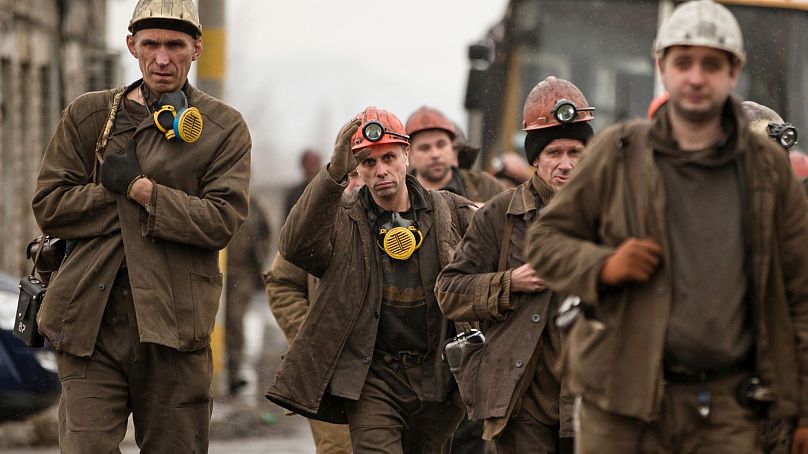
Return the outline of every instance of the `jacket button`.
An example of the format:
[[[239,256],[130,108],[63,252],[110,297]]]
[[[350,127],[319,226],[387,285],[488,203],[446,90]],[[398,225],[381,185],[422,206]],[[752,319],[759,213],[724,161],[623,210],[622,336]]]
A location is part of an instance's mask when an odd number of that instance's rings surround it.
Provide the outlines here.
[[[379,312],[375,312],[374,314],[375,318],[379,319],[378,318],[380,317],[380,313]]]
[[[520,368],[523,366],[523,361],[521,360],[516,360],[515,363],[515,367]]]
[[[370,357],[366,357],[363,359],[363,363],[365,364],[369,364],[371,361]]]
[[[656,292],[657,295],[661,296],[665,294],[666,292],[666,291],[665,287],[661,286],[659,287],[657,287]]]
[[[539,323],[541,320],[541,316],[538,314],[533,314],[531,317],[531,321],[534,323]]]
[[[103,284],[99,284],[97,288],[98,288],[99,291],[103,291],[105,289],[105,285],[102,283]]]

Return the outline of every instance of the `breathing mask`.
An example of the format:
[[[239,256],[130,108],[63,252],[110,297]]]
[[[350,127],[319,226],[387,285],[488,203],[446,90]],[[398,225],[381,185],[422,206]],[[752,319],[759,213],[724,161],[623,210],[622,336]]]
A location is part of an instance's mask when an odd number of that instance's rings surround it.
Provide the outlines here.
[[[417,221],[410,221],[404,218],[398,212],[393,212],[389,221],[385,222],[378,228],[377,235],[377,245],[390,257],[397,260],[408,260],[412,255],[421,245],[423,240],[423,236],[420,230],[417,226]]]
[[[160,97],[153,114],[153,119],[156,126],[165,136],[169,140],[177,138],[186,143],[192,143],[200,138],[203,127],[203,120],[200,111],[195,107],[188,107],[188,99],[180,89],[173,92],[165,93]]]

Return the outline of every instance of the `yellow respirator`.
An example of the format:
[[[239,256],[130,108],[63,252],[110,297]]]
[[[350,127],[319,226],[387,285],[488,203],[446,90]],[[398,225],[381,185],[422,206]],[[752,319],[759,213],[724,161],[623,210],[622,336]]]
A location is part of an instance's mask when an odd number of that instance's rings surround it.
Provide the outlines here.
[[[192,143],[198,140],[201,135],[203,127],[203,120],[200,111],[195,107],[188,107],[188,102],[186,96],[182,91],[179,90],[174,92],[163,94],[158,102],[158,106],[153,115],[153,119],[156,126],[165,136],[169,140],[177,138],[186,143]]]
[[[410,258],[417,249],[421,246],[423,239],[421,231],[417,228],[416,224],[401,217],[399,213],[394,212],[390,222],[385,224],[378,229],[378,237],[381,242],[376,241],[380,248],[390,257],[397,260],[406,260]]]

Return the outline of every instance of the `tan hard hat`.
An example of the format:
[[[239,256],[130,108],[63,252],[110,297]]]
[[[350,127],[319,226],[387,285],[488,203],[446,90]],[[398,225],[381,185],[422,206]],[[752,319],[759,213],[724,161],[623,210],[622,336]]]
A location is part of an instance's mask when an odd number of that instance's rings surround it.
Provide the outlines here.
[[[746,54],[744,50],[741,29],[735,17],[726,7],[711,0],[694,0],[679,5],[661,26],[654,44],[654,52],[656,57],[660,57],[664,50],[672,46],[701,46],[714,48],[726,51],[734,55],[743,64],[746,60]]]
[[[202,29],[197,8],[192,0],[139,0],[134,10],[128,28],[131,33],[143,28],[163,28],[159,26],[145,26],[150,25],[164,24],[173,22],[177,22],[180,27],[179,30],[187,32],[196,38],[202,35]]]
[[[749,120],[749,128],[754,132],[768,137],[768,127],[769,123],[785,123],[782,117],[776,112],[770,108],[752,101],[742,101],[742,107]]]

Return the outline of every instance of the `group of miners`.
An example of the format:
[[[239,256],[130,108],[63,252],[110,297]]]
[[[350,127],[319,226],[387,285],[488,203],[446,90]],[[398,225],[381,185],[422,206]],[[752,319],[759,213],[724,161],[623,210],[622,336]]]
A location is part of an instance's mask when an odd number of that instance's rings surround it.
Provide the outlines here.
[[[788,162],[789,124],[761,105],[740,102],[732,93],[746,59],[740,27],[729,10],[711,0],[696,0],[680,4],[663,24],[653,45],[658,73],[668,95],[647,118],[617,124],[595,135],[591,124],[595,110],[574,83],[550,75],[533,87],[523,107],[524,152],[531,170],[510,189],[486,173],[470,169],[478,151],[463,143],[462,131],[439,110],[423,106],[404,123],[390,111],[370,106],[341,127],[328,165],[314,167],[279,233],[278,254],[264,277],[272,311],[290,344],[265,397],[310,420],[319,453],[719,453],[808,453],[808,201]],[[197,9],[191,0],[139,0],[132,17],[126,42],[144,77],[122,89],[88,93],[68,106],[45,153],[32,206],[42,233],[69,239],[68,252],[49,284],[38,327],[57,351],[62,392],[59,408],[59,445],[64,453],[117,453],[132,414],[137,444],[143,452],[207,452],[212,405],[210,340],[222,287],[217,251],[230,244],[232,259],[260,263],[265,253],[234,237],[240,231],[267,236],[265,220],[248,223],[251,140],[239,112],[193,87],[186,76],[203,49]],[[228,293],[246,301],[258,277],[242,276],[246,283],[228,283]],[[234,372],[229,379],[233,393],[243,384]]]

